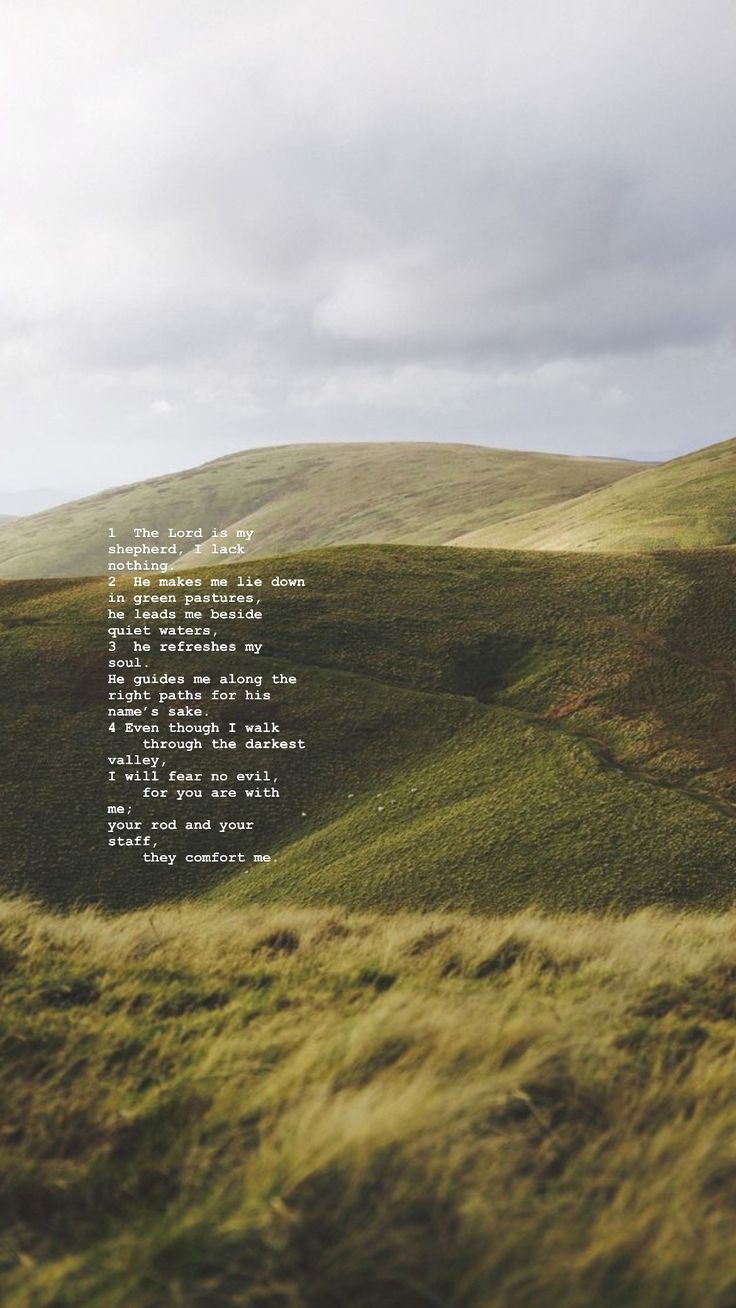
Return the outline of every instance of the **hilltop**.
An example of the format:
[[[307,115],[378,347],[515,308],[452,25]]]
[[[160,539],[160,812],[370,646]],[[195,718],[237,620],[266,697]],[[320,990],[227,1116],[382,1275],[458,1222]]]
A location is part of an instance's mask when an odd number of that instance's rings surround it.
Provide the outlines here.
[[[0,541],[0,578],[95,575],[104,570],[104,542],[110,525],[123,538],[136,526],[155,528],[204,526],[206,537],[212,527],[235,529],[244,523],[255,532],[253,555],[355,542],[441,543],[464,532],[579,495],[636,473],[643,465],[622,460],[585,458],[491,449],[481,445],[379,442],[299,445],[247,450],[188,470],[113,489],[27,517],[4,527]]]
[[[723,546],[736,542],[736,440],[730,440],[637,473],[625,482],[594,490],[569,503],[539,509],[500,524],[496,522],[452,540],[453,545],[478,548],[512,548],[534,550],[648,551],[661,549]]]
[[[222,664],[235,673],[298,673],[298,692],[281,692],[273,709],[245,702],[206,705],[208,718],[245,724],[276,715],[285,734],[308,738],[307,765],[288,755],[278,761],[282,799],[257,806],[257,834],[233,837],[234,849],[269,851],[275,861],[243,870],[186,865],[183,852],[213,847],[209,834],[177,830],[164,845],[178,856],[172,868],[144,866],[140,853],[108,849],[105,830],[105,759],[130,747],[108,733],[100,704],[107,684],[106,594],[103,580],[22,581],[0,585],[0,725],[7,744],[0,763],[6,801],[0,831],[6,884],[57,904],[100,902],[119,907],[183,896],[346,905],[353,908],[513,911],[531,902],[562,910],[631,909],[653,903],[718,906],[732,902],[736,810],[733,587],[736,556],[727,550],[616,557],[364,545],[258,560],[263,576],[298,573],[308,584],[288,594],[265,586],[262,654],[235,653]],[[197,806],[199,815],[253,816],[253,804],[240,797]],[[213,667],[211,656],[170,656],[170,669],[188,673]],[[153,815],[167,818],[177,812],[173,791]],[[247,622],[234,622],[227,634],[250,640]]]

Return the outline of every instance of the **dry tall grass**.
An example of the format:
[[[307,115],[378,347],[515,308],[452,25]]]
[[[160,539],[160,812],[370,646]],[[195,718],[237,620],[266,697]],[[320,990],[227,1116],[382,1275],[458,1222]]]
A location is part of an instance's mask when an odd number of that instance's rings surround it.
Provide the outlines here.
[[[0,916],[3,1004],[0,1076],[2,1084],[0,1294],[4,1308],[219,1308],[359,1308],[449,1305],[458,1308],[732,1308],[736,1301],[736,916],[646,912],[624,920],[588,917],[347,916],[337,912],[256,908],[239,913],[189,906],[108,918],[89,912],[59,918],[19,902],[6,902]]]

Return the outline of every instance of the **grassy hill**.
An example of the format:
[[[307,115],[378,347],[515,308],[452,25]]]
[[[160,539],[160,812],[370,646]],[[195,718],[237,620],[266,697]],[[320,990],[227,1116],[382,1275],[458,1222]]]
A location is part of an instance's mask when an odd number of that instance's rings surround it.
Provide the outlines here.
[[[3,1101],[0,1286],[3,1308],[236,1308],[427,1308],[542,1308],[724,1308],[734,1300],[733,1185],[736,923],[732,915],[646,913],[624,920],[525,916],[502,920],[430,915],[358,916],[327,910],[260,909],[228,913],[191,905],[120,917],[56,917],[17,903],[0,903],[0,1091]]]
[[[641,472],[619,484],[592,491],[573,502],[536,510],[500,524],[491,522],[486,526],[458,537],[451,544],[470,547],[552,550],[634,551],[731,545],[736,541],[736,440],[730,440]]]
[[[108,849],[105,822],[107,756],[136,748],[135,738],[109,735],[100,705],[107,678],[106,589],[102,580],[18,581],[0,586],[0,728],[7,743],[0,765],[5,798],[0,831],[5,885],[62,904],[97,901],[118,907],[190,895],[223,897],[230,903],[285,901],[359,908],[513,911],[533,902],[558,910],[633,908],[655,903],[719,906],[733,902],[736,803],[734,664],[736,617],[732,601],[736,555],[727,549],[620,558],[366,545],[258,561],[264,579],[262,653],[221,656],[224,671],[297,674],[298,688],[275,692],[275,704],[206,702],[206,719],[222,726],[234,719],[243,740],[247,724],[275,717],[285,735],[307,738],[307,754],[278,756],[279,800],[205,799],[194,808],[195,817],[257,818],[257,831],[229,837],[178,828],[159,840],[178,857],[171,868],[145,866],[139,850]],[[270,853],[274,862],[233,869],[184,865],[184,853],[214,848]],[[153,668],[189,674],[213,669],[212,656],[194,654],[155,657]],[[169,820],[185,811],[172,792],[163,800],[134,800],[134,817]],[[308,585],[286,593],[267,584],[274,575],[301,575]],[[234,622],[220,633],[239,640],[253,636],[247,622]],[[241,748],[237,767],[257,757]]]
[[[264,767],[243,745],[264,716],[309,742],[306,755],[268,757],[280,799],[208,798],[195,804],[146,797],[141,782],[125,793],[125,819],[178,823],[156,839],[179,860],[165,869],[107,841],[109,757],[150,748],[106,726],[109,660],[129,653],[124,639],[109,650],[108,586],[101,577],[0,581],[0,877],[0,1219],[0,1300],[5,1308],[378,1308],[547,1308],[729,1308],[735,1283],[733,1205],[736,748],[736,549],[608,555],[361,544],[250,561],[263,580],[262,621],[211,622],[235,654],[157,653],[160,618],[132,677],[218,675],[297,676],[268,702],[204,699],[206,723],[237,723],[237,755],[170,752],[159,772]],[[271,864],[186,866],[183,855],[215,848],[270,853]],[[184,816],[256,820],[256,832],[224,835],[184,830]],[[272,588],[271,577],[303,577],[305,587]],[[216,567],[234,591],[240,569]],[[261,654],[245,653],[257,625]],[[129,578],[112,593],[135,593]]]
[[[109,525],[123,538],[136,526],[156,528],[203,526],[206,538],[213,527],[234,529],[244,524],[256,532],[250,554],[262,554],[360,541],[437,544],[466,531],[573,497],[635,473],[642,465],[621,460],[575,458],[456,444],[379,442],[285,446],[244,451],[189,470],[108,491],[21,519],[0,538],[0,576],[10,578],[99,574],[104,568],[104,543]]]

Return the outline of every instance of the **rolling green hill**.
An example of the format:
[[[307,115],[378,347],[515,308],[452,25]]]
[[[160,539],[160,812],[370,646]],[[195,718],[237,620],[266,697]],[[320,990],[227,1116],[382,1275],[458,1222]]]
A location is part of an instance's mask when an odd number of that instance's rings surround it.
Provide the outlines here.
[[[234,529],[245,522],[254,532],[253,555],[352,542],[399,542],[437,545],[463,532],[579,495],[637,472],[642,465],[621,460],[589,459],[502,450],[459,444],[377,442],[286,446],[244,451],[189,470],[108,491],[22,519],[2,532],[0,543],[0,576],[9,578],[100,574],[104,567],[104,543],[109,525],[123,538],[136,526],[156,528],[203,526],[206,537],[213,527]]]
[[[503,523],[489,522],[488,526],[463,534],[450,543],[454,545],[481,548],[490,547],[541,550],[635,551],[729,545],[736,541],[736,440],[727,441],[641,472],[621,483],[592,491],[574,501],[529,512]]]
[[[257,817],[257,832],[220,839],[220,848],[271,853],[273,863],[234,870],[185,865],[184,851],[213,849],[210,833],[177,829],[161,839],[178,861],[164,870],[144,864],[139,851],[108,849],[105,827],[107,757],[135,747],[130,737],[108,735],[101,702],[107,682],[106,588],[100,579],[13,582],[0,585],[0,724],[6,744],[0,769],[6,799],[0,832],[5,884],[59,904],[96,901],[119,907],[188,895],[389,909],[416,908],[510,911],[533,902],[555,909],[635,908],[650,903],[719,906],[733,901],[736,804],[734,660],[736,617],[732,600],[736,557],[728,550],[608,557],[365,545],[258,561],[262,576],[299,575],[307,586],[287,592],[264,586],[261,655],[233,653],[219,663],[227,672],[299,675],[298,689],[277,692],[275,705],[206,703],[207,720],[245,727],[273,715],[285,734],[307,738],[307,755],[278,757],[280,800],[249,805],[242,796],[197,804],[196,816]],[[164,655],[158,665],[186,675],[212,669],[212,655]],[[183,810],[171,791],[166,799],[137,803],[135,813],[168,820]],[[251,639],[247,621],[222,628],[228,639]]]

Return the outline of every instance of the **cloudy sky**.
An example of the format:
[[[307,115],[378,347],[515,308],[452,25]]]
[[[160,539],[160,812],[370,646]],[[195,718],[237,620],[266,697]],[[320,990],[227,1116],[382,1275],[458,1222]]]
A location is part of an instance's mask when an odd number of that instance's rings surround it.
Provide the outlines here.
[[[727,0],[243,0],[4,0],[0,17],[0,417],[8,492],[48,485],[75,494],[191,465],[244,446],[324,439],[433,439],[574,452],[665,457],[736,434],[736,3]]]

